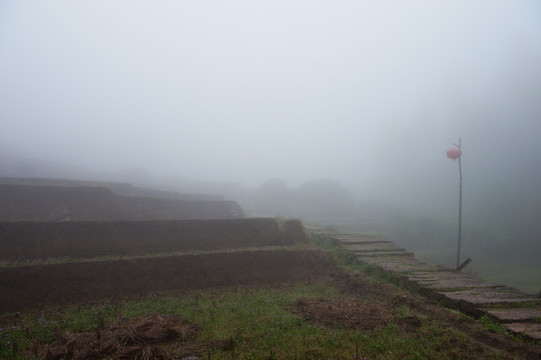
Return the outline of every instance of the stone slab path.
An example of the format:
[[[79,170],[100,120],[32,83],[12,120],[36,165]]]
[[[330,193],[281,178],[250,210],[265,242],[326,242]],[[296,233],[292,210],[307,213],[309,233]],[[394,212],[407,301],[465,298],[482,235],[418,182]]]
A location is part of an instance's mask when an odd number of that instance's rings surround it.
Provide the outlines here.
[[[430,298],[440,301],[446,306],[458,309],[468,314],[476,317],[487,316],[497,320],[511,332],[525,336],[535,340],[541,340],[541,298],[526,294],[516,289],[504,285],[493,283],[479,279],[472,275],[439,266],[427,264],[415,258],[413,253],[398,247],[391,241],[364,236],[360,234],[341,233],[316,227],[307,227],[310,232],[323,236],[356,254],[358,261],[374,266],[385,272],[390,273],[406,285],[414,288]]]

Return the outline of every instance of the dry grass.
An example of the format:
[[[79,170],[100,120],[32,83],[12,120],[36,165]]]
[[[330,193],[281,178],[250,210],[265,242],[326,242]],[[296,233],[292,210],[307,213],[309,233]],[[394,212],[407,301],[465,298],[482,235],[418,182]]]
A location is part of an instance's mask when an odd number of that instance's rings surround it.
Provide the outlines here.
[[[50,360],[63,359],[85,360],[104,359],[139,359],[143,360],[158,359],[172,359],[171,354],[161,345],[173,341],[182,342],[195,340],[198,332],[198,327],[176,316],[153,313],[148,315],[131,318],[123,318],[112,324],[99,327],[95,332],[78,334],[66,333],[57,334],[57,340],[50,344],[46,344],[37,350],[39,358]]]

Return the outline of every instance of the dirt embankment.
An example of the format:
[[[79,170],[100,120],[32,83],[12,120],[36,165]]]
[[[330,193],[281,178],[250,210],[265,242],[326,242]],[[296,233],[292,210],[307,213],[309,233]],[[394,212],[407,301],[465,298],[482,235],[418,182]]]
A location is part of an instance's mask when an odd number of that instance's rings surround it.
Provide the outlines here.
[[[146,294],[150,292],[205,288],[218,286],[239,285],[266,285],[285,281],[310,280],[328,278],[334,266],[332,258],[328,254],[312,250],[269,250],[265,251],[241,251],[225,253],[214,253],[198,255],[185,255],[108,261],[29,266],[12,268],[0,268],[0,313],[47,306],[55,306],[77,302],[91,302],[102,298],[121,297]]]
[[[153,253],[165,253],[200,250],[205,251],[213,250],[284,245],[306,241],[299,221],[287,221],[282,231],[274,219],[262,218],[252,218],[250,219],[222,220],[191,220],[100,222],[0,222],[0,261],[14,261],[65,257],[80,258],[89,258],[101,256],[138,255]]]
[[[93,301],[104,297],[137,295],[157,291],[177,290],[239,284],[254,285],[283,281],[320,278],[328,275],[333,265],[329,256],[318,251],[271,248],[277,245],[289,245],[306,241],[306,236],[302,230],[302,224],[296,220],[287,221],[281,229],[275,219],[238,219],[234,220],[92,222],[28,222],[0,223],[0,260],[8,263],[0,271],[0,313],[80,301]],[[74,258],[68,263],[53,263],[17,265],[12,263],[17,260],[54,258],[65,257]],[[113,260],[95,260],[88,257],[126,255],[133,257]],[[179,251],[205,251],[218,250],[211,253],[175,255]],[[246,251],[239,248],[260,248],[261,250]],[[76,258],[88,258],[84,263]]]
[[[207,200],[224,201],[223,195],[214,195],[191,193],[182,193],[175,191],[163,190],[159,190],[151,188],[138,186],[124,182],[111,182],[103,181],[81,180],[50,178],[34,178],[12,177],[0,177],[0,185],[16,185],[39,186],[81,187],[102,187],[109,188],[115,194],[123,196],[134,196],[171,199],[192,200]]]
[[[122,196],[114,193],[110,188],[102,186],[49,186],[6,184],[0,184],[0,221],[59,221],[63,220],[84,221],[160,220],[171,219],[231,219],[244,217],[243,211],[235,201],[208,200],[187,200],[172,198],[163,198],[139,196]]]

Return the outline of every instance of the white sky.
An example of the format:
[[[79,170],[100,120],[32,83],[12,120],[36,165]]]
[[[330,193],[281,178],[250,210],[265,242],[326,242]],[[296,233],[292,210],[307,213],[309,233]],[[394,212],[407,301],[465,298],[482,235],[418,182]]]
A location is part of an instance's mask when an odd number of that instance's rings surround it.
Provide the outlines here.
[[[535,0],[381,1],[93,1],[5,1],[0,2],[0,151],[107,170],[141,167],[155,174],[173,174],[205,180],[233,181],[252,186],[274,177],[296,183],[330,177],[353,189],[385,193],[390,188],[446,178],[455,180],[456,171],[444,151],[461,136],[471,164],[494,173],[493,149],[504,141],[521,153],[532,154],[541,125],[541,3]]]

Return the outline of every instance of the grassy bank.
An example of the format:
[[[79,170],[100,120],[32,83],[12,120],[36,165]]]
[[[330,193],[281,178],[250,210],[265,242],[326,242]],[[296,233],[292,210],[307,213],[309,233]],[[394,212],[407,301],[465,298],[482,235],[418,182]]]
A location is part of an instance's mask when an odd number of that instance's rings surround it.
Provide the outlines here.
[[[179,340],[165,346],[170,353],[178,357],[194,355],[207,359],[367,359],[439,359],[460,358],[465,348],[482,357],[499,358],[482,352],[468,341],[467,336],[459,331],[448,328],[429,318],[421,318],[418,329],[414,332],[406,331],[400,318],[410,317],[410,310],[406,307],[397,308],[396,319],[368,331],[344,327],[339,322],[333,326],[322,326],[292,312],[297,299],[323,298],[338,301],[344,296],[331,287],[306,284],[295,284],[271,289],[237,288],[191,292],[174,295],[156,295],[133,301],[109,302],[96,305],[76,306],[67,309],[25,314],[7,324],[3,324],[0,333],[0,358],[27,359],[40,355],[39,344],[49,343],[57,339],[60,333],[93,333],[123,317],[135,317],[155,312],[161,314],[177,315],[200,327],[198,345],[184,346]]]

